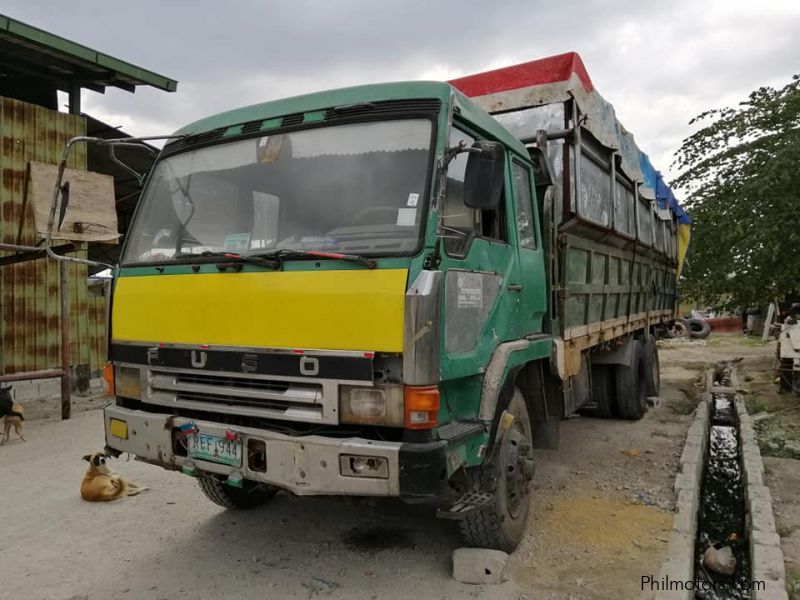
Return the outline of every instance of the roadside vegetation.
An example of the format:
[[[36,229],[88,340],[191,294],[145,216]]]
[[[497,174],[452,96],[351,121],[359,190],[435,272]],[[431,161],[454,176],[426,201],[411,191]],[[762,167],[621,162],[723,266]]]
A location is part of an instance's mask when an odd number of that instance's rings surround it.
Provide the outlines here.
[[[739,106],[705,111],[690,122],[704,125],[698,131],[684,140],[676,155],[675,164],[682,172],[671,184],[686,193],[686,206],[693,220],[692,238],[681,288],[684,297],[709,305],[739,309],[750,306],[760,306],[799,290],[796,256],[800,241],[800,209],[797,202],[797,191],[800,187],[800,75],[796,75],[782,88],[763,87],[754,91]]]

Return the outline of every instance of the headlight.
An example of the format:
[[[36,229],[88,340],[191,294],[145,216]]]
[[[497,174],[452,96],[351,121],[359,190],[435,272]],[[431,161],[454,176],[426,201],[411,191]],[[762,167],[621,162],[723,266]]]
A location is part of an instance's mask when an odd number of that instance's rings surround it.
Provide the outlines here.
[[[116,396],[133,399],[141,400],[141,373],[140,369],[131,367],[114,366],[114,392]]]
[[[368,388],[345,386],[340,386],[340,419],[341,423],[380,425],[402,427],[404,420],[404,387],[400,385],[384,385]]]

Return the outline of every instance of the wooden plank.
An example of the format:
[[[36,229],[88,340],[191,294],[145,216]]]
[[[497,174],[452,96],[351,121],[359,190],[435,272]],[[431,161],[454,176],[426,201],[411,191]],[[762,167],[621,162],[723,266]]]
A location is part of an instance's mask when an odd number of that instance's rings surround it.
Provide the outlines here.
[[[118,235],[113,176],[67,168],[64,174],[63,183],[69,186],[69,202],[61,228],[53,236],[71,241],[118,243]],[[57,177],[58,169],[55,165],[36,162],[30,162],[29,200],[34,208],[36,231],[41,236],[45,238],[54,187]],[[59,214],[57,210],[54,231],[58,226]]]

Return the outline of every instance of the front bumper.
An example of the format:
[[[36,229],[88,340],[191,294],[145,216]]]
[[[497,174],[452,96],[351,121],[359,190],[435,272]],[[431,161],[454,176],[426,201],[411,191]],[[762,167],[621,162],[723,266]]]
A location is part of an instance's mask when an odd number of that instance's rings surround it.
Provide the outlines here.
[[[357,438],[335,438],[312,435],[294,437],[268,430],[234,426],[209,421],[193,420],[109,405],[104,412],[106,443],[111,449],[133,454],[142,459],[172,469],[187,467],[224,476],[237,475],[248,480],[270,484],[300,495],[336,495],[391,496],[412,500],[438,499],[446,492],[448,476],[445,441],[419,444],[380,441]],[[241,468],[177,455],[173,445],[173,429],[191,422],[200,432],[223,437],[232,428],[242,439],[245,455]],[[388,464],[387,478],[370,478],[341,474],[340,455],[353,455],[385,458]],[[249,469],[246,454],[249,438],[263,441],[266,447],[266,472]],[[128,437],[124,439],[111,434],[110,422],[112,418],[126,422]]]

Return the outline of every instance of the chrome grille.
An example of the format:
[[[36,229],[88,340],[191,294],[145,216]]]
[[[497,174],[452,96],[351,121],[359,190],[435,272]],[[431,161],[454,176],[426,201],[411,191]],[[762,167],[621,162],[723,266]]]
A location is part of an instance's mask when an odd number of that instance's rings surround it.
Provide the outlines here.
[[[259,416],[303,421],[336,422],[335,410],[325,412],[325,382],[269,378],[265,376],[232,375],[218,372],[214,373],[177,371],[151,368],[149,372],[149,383],[148,390],[150,401],[158,404],[244,415]],[[329,404],[335,406],[338,402],[334,385],[329,394]]]

